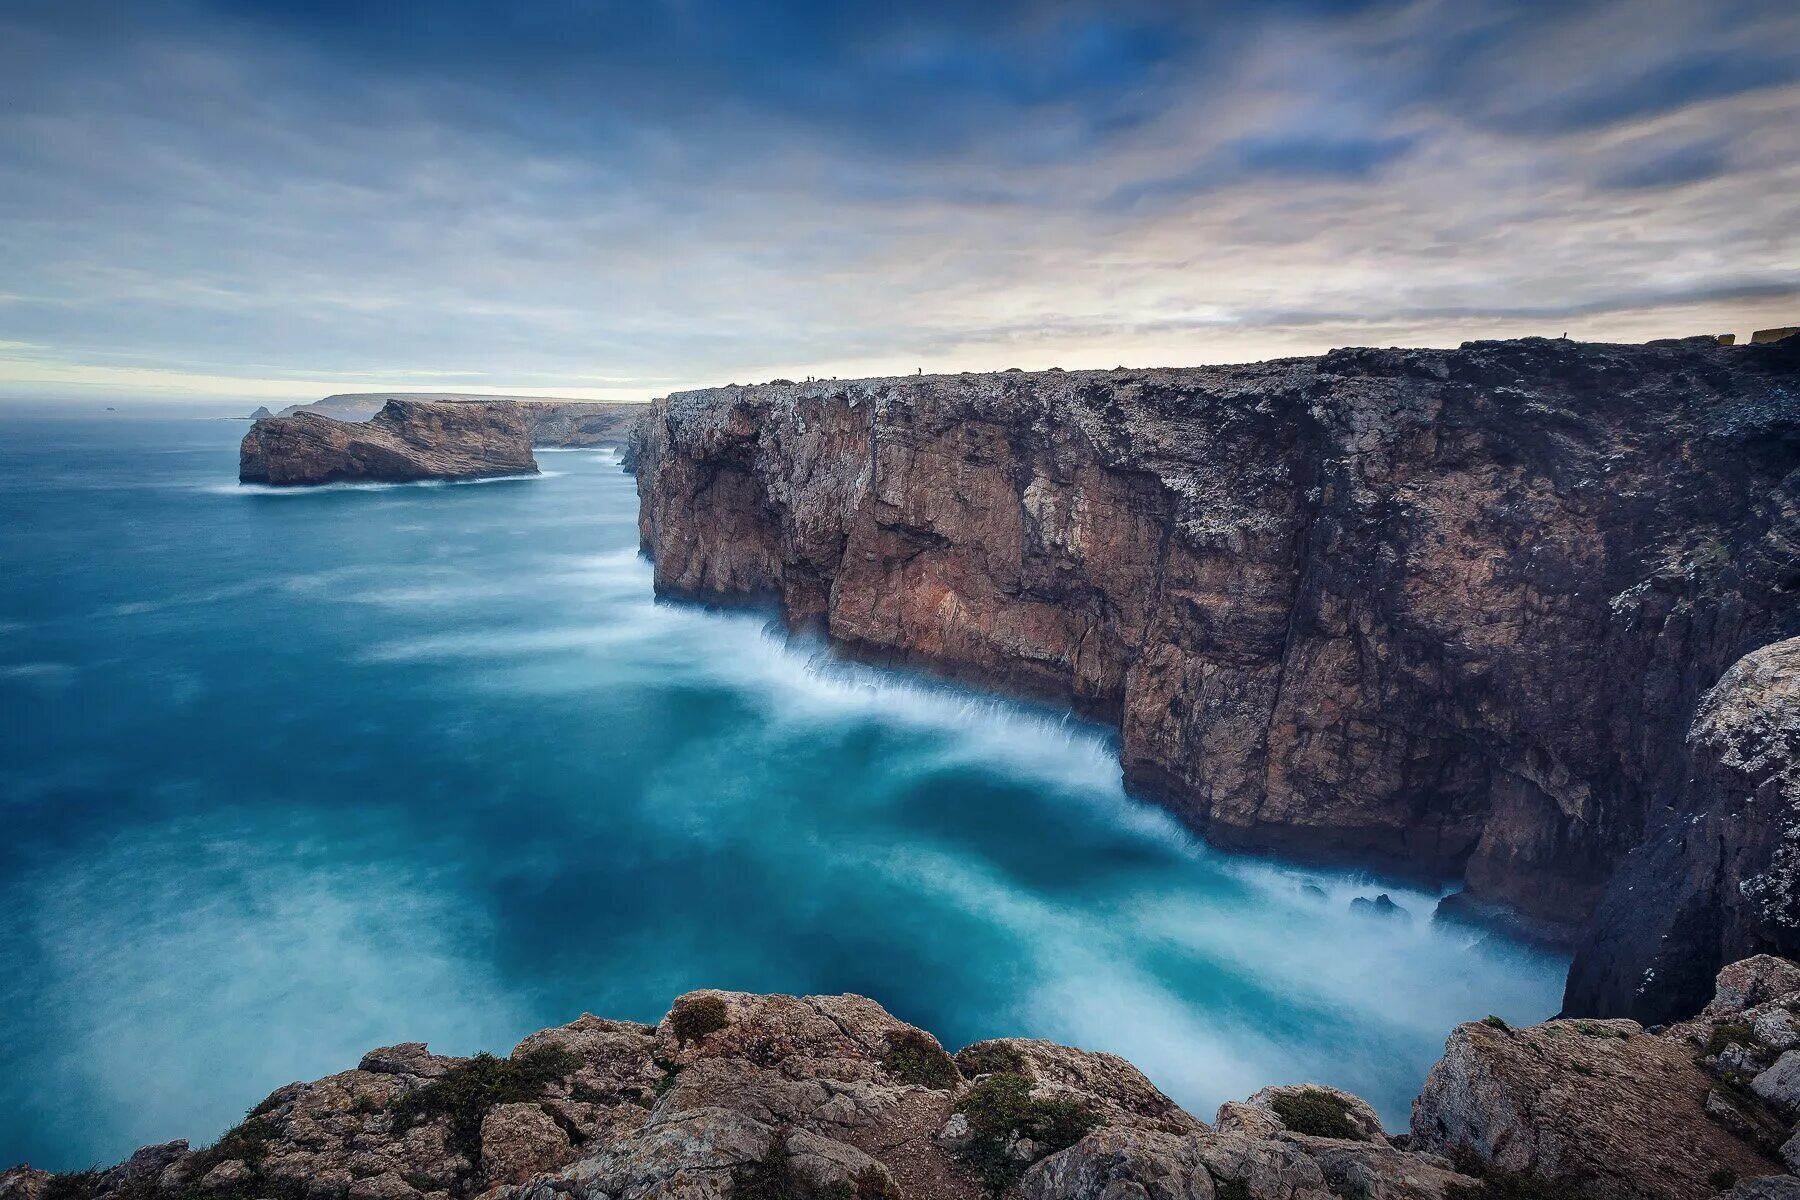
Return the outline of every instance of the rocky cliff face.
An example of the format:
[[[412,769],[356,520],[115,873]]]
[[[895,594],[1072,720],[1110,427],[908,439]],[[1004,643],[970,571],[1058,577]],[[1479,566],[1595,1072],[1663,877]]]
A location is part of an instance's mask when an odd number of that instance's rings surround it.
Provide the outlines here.
[[[527,422],[517,406],[510,404],[449,404],[392,399],[368,422],[348,423],[307,413],[255,421],[240,447],[240,481],[281,486],[350,482],[404,482],[435,479],[465,479],[537,473]]]
[[[791,622],[819,624],[851,651],[1064,699],[1120,725],[1126,780],[1220,843],[1398,864],[1466,882],[1465,908],[1503,907],[1567,937],[1590,915],[1612,870],[1687,771],[1683,736],[1696,699],[1742,654],[1800,629],[1800,342],[1725,349],[1706,339],[1637,347],[1530,340],[1439,351],[1356,350],[1241,367],[930,377],[733,388],[678,394],[656,404],[636,439],[643,539],[664,594],[779,602]]]
[[[1706,1014],[1657,1036],[1630,1021],[1560,1022],[1515,1031],[1494,1019],[1458,1028],[1416,1104],[1411,1135],[1390,1138],[1361,1099],[1317,1084],[1275,1086],[1221,1107],[1210,1126],[1180,1109],[1125,1060],[1029,1039],[995,1039],[948,1055],[934,1038],[859,996],[799,997],[690,992],[656,1026],[584,1017],[525,1038],[506,1059],[440,1057],[416,1042],[369,1051],[355,1070],[275,1090],[213,1146],[195,1151],[182,1141],[146,1148],[109,1170],[54,1176],[24,1166],[0,1174],[0,1200],[461,1200],[771,1200],[970,1200],[999,1194],[1037,1200],[1572,1200],[1686,1200],[1728,1192],[1732,1200],[1800,1196],[1781,1159],[1800,1164],[1793,1124],[1800,1107],[1800,966],[1767,957],[1729,967]]]
[[[1564,1007],[1573,1013],[1621,1012],[1645,1021],[1665,1021],[1695,1008],[1709,994],[1711,965],[1766,951],[1791,956],[1800,953],[1800,639],[1787,639],[1749,654],[1732,666],[1700,702],[1687,737],[1689,774],[1653,814],[1651,835],[1622,864],[1574,964]]]

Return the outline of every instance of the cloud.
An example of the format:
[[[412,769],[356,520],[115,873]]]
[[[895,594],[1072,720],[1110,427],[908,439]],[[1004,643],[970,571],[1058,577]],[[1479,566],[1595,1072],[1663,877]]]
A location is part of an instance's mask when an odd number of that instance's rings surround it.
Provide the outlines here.
[[[1142,354],[1168,363],[1322,349],[1383,321],[1439,341],[1524,310],[1575,315],[1626,311],[1657,292],[1686,296],[1795,271],[1800,13],[1772,2],[1707,9],[1655,0],[1494,7],[1457,0],[1336,4],[1007,3],[883,8],[837,4],[478,5],[242,4],[29,3],[0,19],[0,339],[32,346],[0,357],[0,393],[196,386],[262,395],[336,379],[344,386],[458,385],[647,396],[681,385],[810,373],[966,368]],[[1719,302],[1707,328],[1779,320],[1785,300],[1768,295]],[[1685,310],[1591,326],[1590,335],[1687,332]],[[1356,314],[1301,338],[1264,320],[1284,310]]]

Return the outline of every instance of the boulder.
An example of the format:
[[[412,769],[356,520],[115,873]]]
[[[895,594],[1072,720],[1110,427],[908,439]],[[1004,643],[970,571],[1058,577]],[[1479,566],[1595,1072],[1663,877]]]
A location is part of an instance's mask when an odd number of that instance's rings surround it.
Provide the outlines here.
[[[1790,1114],[1800,1113],[1800,1050],[1791,1050],[1782,1054],[1774,1064],[1754,1077],[1751,1082],[1751,1089],[1759,1096]]]
[[[480,1132],[481,1173],[488,1186],[522,1183],[532,1177],[562,1166],[573,1158],[573,1148],[566,1132],[540,1105],[533,1103],[508,1103],[495,1106],[483,1117]]]

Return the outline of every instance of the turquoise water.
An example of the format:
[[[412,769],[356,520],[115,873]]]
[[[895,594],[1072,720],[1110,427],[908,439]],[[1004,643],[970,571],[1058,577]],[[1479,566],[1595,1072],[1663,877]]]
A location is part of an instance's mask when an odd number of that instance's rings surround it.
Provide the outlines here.
[[[835,664],[814,645],[788,643],[762,616],[656,603],[636,544],[634,487],[610,452],[545,453],[539,480],[272,493],[234,484],[238,422],[124,418],[0,423],[0,997],[0,1159],[71,1169],[165,1138],[210,1139],[275,1086],[352,1066],[365,1047],[422,1039],[445,1051],[505,1050],[524,1033],[589,1012],[653,1021],[686,988],[865,993],[954,1046],[985,1036],[1022,1033],[1125,1054],[1198,1115],[1267,1083],[1319,1079],[1364,1093],[1396,1129],[1452,1023],[1493,1012],[1523,1023],[1557,1008],[1563,962],[1426,922],[1432,898],[1363,879],[1224,855],[1193,842],[1158,810],[1126,798],[1106,730],[898,674]],[[1386,888],[1417,918],[1398,922],[1350,914],[1348,900]]]

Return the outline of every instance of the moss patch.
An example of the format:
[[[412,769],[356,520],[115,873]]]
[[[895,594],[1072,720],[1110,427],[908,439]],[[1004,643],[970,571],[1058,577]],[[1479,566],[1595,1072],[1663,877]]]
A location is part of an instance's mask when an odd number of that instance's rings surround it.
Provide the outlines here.
[[[449,1143],[473,1163],[479,1160],[481,1124],[488,1112],[500,1104],[536,1100],[549,1082],[572,1074],[583,1065],[580,1056],[560,1047],[545,1046],[506,1060],[484,1053],[450,1069],[444,1076],[402,1096],[390,1106],[395,1134],[403,1134],[417,1122],[441,1117],[447,1120]]]
[[[690,1041],[702,1040],[708,1035],[726,1027],[729,1022],[724,1000],[716,996],[689,996],[678,1001],[669,1014],[669,1023],[680,1045],[684,1046]]]
[[[1367,1137],[1350,1120],[1351,1106],[1345,1099],[1319,1088],[1305,1088],[1295,1093],[1279,1095],[1271,1100],[1270,1107],[1289,1130],[1299,1134],[1344,1140],[1367,1141]]]
[[[1733,1045],[1749,1045],[1753,1043],[1753,1032],[1750,1024],[1741,1022],[1718,1023],[1713,1026],[1702,1052],[1702,1057],[1711,1057],[1720,1054]]]
[[[935,1040],[918,1030],[904,1029],[889,1032],[886,1037],[886,1051],[881,1062],[884,1069],[902,1083],[918,1085],[945,1091],[955,1086],[960,1077],[956,1064]]]

